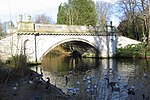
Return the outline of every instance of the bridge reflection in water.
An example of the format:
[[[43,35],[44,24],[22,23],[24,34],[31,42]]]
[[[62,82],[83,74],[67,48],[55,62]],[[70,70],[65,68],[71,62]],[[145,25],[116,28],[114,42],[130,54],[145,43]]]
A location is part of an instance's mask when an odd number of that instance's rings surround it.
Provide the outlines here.
[[[63,90],[67,94],[76,96],[79,100],[132,100],[142,100],[142,98],[146,98],[150,96],[150,92],[149,91],[150,87],[149,82],[150,84],[150,78],[145,77],[144,78],[145,73],[148,77],[150,77],[150,66],[147,66],[145,60],[141,59],[136,60],[130,59],[95,59],[89,58],[75,59],[62,55],[60,56],[47,56],[43,59],[42,64],[41,66],[38,66],[40,72],[40,67],[42,67],[44,71],[44,79],[46,79],[46,77],[50,77],[51,81],[52,84]],[[134,93],[129,93],[131,88],[132,88]],[[109,85],[112,83],[117,83],[114,85]],[[108,86],[108,82],[107,78],[109,78],[109,84]],[[35,70],[35,67],[31,69]]]

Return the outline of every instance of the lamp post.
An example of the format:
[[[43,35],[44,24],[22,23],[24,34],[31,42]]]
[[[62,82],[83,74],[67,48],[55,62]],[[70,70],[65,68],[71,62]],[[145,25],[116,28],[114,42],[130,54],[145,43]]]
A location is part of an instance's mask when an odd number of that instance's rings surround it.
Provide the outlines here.
[[[109,33],[113,33],[114,29],[113,31],[114,26],[112,26],[112,21],[110,21],[110,25],[107,25],[107,21],[106,24],[106,33],[108,34]],[[108,28],[108,27],[110,27],[110,32]]]
[[[37,63],[37,42],[36,37],[39,36],[39,33],[37,33],[34,35],[35,45],[35,63]]]

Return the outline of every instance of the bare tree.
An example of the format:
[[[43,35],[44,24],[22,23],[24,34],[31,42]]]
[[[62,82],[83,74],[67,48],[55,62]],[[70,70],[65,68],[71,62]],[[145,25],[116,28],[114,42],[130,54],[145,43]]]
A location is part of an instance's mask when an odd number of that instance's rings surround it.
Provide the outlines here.
[[[2,23],[0,21],[0,37],[1,37],[3,32]]]
[[[40,15],[38,15],[35,17],[35,21],[33,22],[37,23],[48,24],[54,24],[54,21],[52,20],[53,19],[48,16],[44,14]]]
[[[108,3],[109,2],[97,1],[96,4],[97,20],[97,26],[100,26],[100,30],[104,30],[106,25],[106,21],[109,21],[109,18],[111,14],[111,10],[112,4]]]
[[[148,0],[118,0],[118,8],[121,8],[119,9],[120,13],[119,11],[120,16],[122,13],[122,21],[126,20],[127,21],[126,25],[127,23],[126,27],[127,25],[126,29],[128,33],[124,33],[126,34],[130,34],[128,35],[133,38],[138,40],[142,40],[142,38],[145,34],[148,38],[148,17],[145,16],[147,16],[148,6]]]

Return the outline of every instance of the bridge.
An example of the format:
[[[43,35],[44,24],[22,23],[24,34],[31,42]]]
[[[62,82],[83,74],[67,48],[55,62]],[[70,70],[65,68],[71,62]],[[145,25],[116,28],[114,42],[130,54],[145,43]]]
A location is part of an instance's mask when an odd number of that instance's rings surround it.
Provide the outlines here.
[[[114,56],[116,52],[116,48],[117,48],[119,43],[124,44],[122,45],[127,45],[128,43],[126,44],[117,41],[121,41],[125,38],[118,38],[118,36],[116,34],[112,33],[100,32],[97,27],[87,26],[79,26],[69,25],[71,26],[63,25],[59,25],[41,24],[37,24],[29,22],[21,22],[23,21],[19,22],[16,30],[14,31],[13,31],[11,35],[1,40],[0,41],[0,58],[3,60],[5,60],[13,56],[22,54],[27,56],[27,60],[31,62],[40,62],[45,55],[54,48],[59,45],[63,43],[70,42],[72,41],[85,43],[89,45],[95,49],[97,51],[95,55],[92,56],[96,57],[100,57],[103,58],[112,57]],[[134,42],[129,42],[129,43],[133,43]]]

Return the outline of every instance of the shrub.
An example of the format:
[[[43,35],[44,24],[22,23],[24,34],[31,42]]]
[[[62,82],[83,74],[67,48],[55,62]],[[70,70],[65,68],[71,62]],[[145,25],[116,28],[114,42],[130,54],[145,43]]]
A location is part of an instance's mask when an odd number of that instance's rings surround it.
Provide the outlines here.
[[[118,48],[116,51],[116,57],[138,57],[136,58],[145,56],[145,50],[146,50],[143,43],[139,44],[134,45],[136,44],[128,45],[124,48]]]
[[[15,55],[17,56],[13,56],[6,61],[6,64],[10,67],[20,69],[18,68],[25,67],[27,64],[26,56],[22,55]]]

